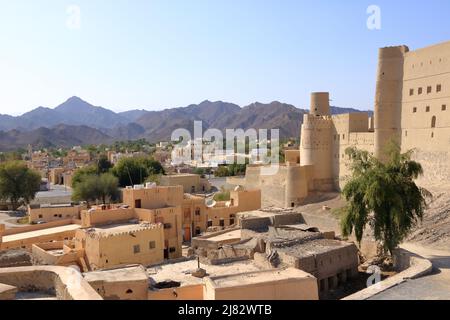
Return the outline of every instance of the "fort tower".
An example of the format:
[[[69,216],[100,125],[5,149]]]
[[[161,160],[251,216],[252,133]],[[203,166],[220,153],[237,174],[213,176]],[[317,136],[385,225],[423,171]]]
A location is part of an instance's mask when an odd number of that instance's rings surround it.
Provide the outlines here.
[[[379,49],[379,56],[377,76],[375,100],[374,113],[374,130],[375,134],[374,145],[374,152],[376,157],[382,160],[385,159],[386,146],[391,140],[400,143],[401,121],[402,96],[404,68],[404,61],[405,55],[409,50],[407,46],[399,46],[395,47],[388,47]]]

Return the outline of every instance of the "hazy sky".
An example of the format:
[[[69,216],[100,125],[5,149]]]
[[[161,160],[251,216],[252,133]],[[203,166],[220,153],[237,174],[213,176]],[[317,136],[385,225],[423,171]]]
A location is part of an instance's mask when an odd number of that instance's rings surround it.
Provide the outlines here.
[[[370,0],[321,1],[255,0],[185,0],[181,1],[107,0],[0,0],[0,113],[17,115],[39,106],[54,107],[75,94],[93,104],[119,111],[135,108],[152,110],[198,103],[206,99],[229,101],[243,106],[256,101],[265,102],[277,100],[301,107],[308,106],[310,91],[331,91],[332,105],[372,109],[376,74],[377,48],[389,45],[407,44],[412,50],[450,39],[450,0],[413,1],[407,0],[386,1]],[[370,30],[367,26],[367,7],[375,4],[381,9],[381,30]],[[77,8],[81,11],[78,21]]]

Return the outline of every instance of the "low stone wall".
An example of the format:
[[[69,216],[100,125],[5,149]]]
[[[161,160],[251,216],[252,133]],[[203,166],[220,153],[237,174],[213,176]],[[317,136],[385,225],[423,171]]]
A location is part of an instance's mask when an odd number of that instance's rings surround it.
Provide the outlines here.
[[[61,266],[78,265],[77,261],[84,256],[84,250],[73,250],[67,249],[71,251],[65,251],[64,248],[64,241],[57,241],[51,242],[37,244],[33,244],[31,250],[33,256],[40,264],[49,265],[56,265]],[[64,253],[55,255],[47,250],[63,250]]]
[[[31,266],[33,263],[33,258],[30,253],[24,250],[3,250],[5,251],[0,251],[0,268],[16,267],[27,266]]]
[[[2,236],[5,236],[18,234],[28,232],[41,230],[62,226],[73,224],[78,224],[76,223],[80,220],[73,219],[69,218],[71,219],[65,219],[56,221],[48,222],[43,224],[29,225],[16,228],[7,229],[2,232]]]
[[[400,284],[409,279],[415,279],[430,273],[432,270],[432,263],[428,260],[403,249],[397,249],[394,254],[394,266],[401,272],[387,279],[376,284],[344,298],[341,300],[366,300],[382,292]]]
[[[56,266],[34,266],[30,267],[4,268],[0,269],[0,283],[16,287],[21,291],[34,291],[36,290],[55,293],[58,300],[102,300],[101,296],[93,289],[77,270],[71,268]]]
[[[204,284],[194,284],[196,285],[191,285],[174,288],[161,289],[157,290],[148,290],[148,300],[186,300],[190,301],[191,300],[203,300],[204,288]]]

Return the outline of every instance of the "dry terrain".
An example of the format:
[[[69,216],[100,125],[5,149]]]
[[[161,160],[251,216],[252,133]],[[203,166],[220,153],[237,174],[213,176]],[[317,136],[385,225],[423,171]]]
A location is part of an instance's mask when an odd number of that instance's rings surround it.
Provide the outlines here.
[[[428,205],[422,221],[417,224],[412,231],[411,235],[408,237],[407,242],[420,244],[427,247],[444,250],[450,250],[450,185],[441,185],[425,185],[424,187],[433,194],[432,198],[428,200]],[[345,201],[338,193],[331,193],[326,195],[318,196],[313,200],[317,202],[301,206],[296,209],[300,212],[338,219],[337,215],[333,213],[333,209],[339,208],[345,205]],[[328,207],[328,210],[324,210],[324,207]]]
[[[408,239],[409,242],[416,243],[429,247],[432,247],[436,249],[450,250],[450,185],[436,185],[434,186],[424,186],[433,194],[433,198],[429,202],[429,208],[427,209],[422,222],[417,225]]]

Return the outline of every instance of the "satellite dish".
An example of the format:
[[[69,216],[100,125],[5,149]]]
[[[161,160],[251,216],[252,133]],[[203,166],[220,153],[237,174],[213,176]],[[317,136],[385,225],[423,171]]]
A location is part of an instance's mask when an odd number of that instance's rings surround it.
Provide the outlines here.
[[[243,189],[244,188],[240,185],[237,185],[234,189],[234,191],[242,191]]]
[[[205,205],[210,208],[214,207],[216,205],[216,201],[212,199],[208,199],[205,201]]]
[[[231,201],[227,201],[225,204],[226,207],[230,207],[231,205]]]

